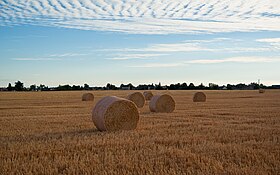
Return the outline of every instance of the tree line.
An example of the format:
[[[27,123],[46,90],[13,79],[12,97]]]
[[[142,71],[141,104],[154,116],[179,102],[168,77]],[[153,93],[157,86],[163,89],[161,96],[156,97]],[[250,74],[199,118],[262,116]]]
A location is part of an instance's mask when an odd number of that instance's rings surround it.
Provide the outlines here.
[[[122,84],[119,86],[114,85],[110,83],[107,83],[106,86],[101,87],[95,86],[97,87],[91,87],[87,84],[82,85],[84,86],[78,85],[72,85],[72,86],[68,84],[64,85],[60,85],[56,87],[49,87],[45,85],[42,84],[38,85],[34,84],[29,86],[30,87],[25,87],[23,82],[19,81],[18,81],[14,83],[14,87],[10,82],[7,87],[8,88],[2,88],[2,90],[9,91],[62,91],[85,90],[239,90],[250,90],[262,88],[267,89],[274,89],[274,87],[270,86],[266,86],[262,84],[254,83],[254,82],[247,85],[242,83],[234,85],[230,84],[219,86],[220,85],[213,83],[209,83],[207,87],[202,83],[196,86],[194,83],[181,83],[173,84],[162,86],[161,83],[155,84],[142,84],[135,86],[131,83],[127,84]]]

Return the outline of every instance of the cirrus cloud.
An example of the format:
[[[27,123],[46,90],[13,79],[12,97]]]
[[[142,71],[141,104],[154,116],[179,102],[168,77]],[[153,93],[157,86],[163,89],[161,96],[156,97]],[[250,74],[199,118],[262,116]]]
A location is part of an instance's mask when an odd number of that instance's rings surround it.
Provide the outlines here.
[[[246,0],[207,0],[203,1],[181,0],[172,1],[164,0],[121,0],[117,1],[113,0],[38,0],[34,1],[26,0],[2,0],[0,3],[0,26],[6,26],[28,24],[44,26],[62,27],[86,30],[109,31],[142,34],[159,34],[182,33],[209,33],[222,32],[245,31],[257,31],[261,30],[276,31],[280,31],[280,3],[273,0],[251,0],[250,2]]]

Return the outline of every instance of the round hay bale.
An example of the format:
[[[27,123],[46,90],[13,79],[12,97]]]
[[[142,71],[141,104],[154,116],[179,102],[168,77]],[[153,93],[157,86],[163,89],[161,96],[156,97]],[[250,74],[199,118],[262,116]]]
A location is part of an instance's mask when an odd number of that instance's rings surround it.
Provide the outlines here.
[[[152,96],[153,98],[153,93],[150,91],[144,91],[143,94],[145,98],[145,100],[148,100],[146,101],[151,100]]]
[[[193,97],[193,102],[206,102],[206,97],[205,93],[201,92],[196,92]]]
[[[128,130],[132,130],[136,128],[139,120],[139,113],[137,108],[135,104],[132,102],[126,99],[113,96],[108,96],[103,98],[97,103],[92,112],[92,119],[94,123],[98,130],[103,131],[107,131]]]
[[[259,93],[265,93],[265,90],[263,89],[259,89]]]
[[[94,99],[94,95],[91,93],[85,93],[84,95],[83,93],[82,100],[83,101],[93,101]]]
[[[127,99],[135,103],[138,108],[142,108],[144,106],[145,102],[145,98],[143,94],[139,92],[135,92],[130,94],[127,96]]]
[[[175,109],[175,101],[171,96],[167,94],[162,94],[164,95],[159,95],[153,96],[149,104],[150,111],[153,112],[166,113],[170,113],[174,111]]]

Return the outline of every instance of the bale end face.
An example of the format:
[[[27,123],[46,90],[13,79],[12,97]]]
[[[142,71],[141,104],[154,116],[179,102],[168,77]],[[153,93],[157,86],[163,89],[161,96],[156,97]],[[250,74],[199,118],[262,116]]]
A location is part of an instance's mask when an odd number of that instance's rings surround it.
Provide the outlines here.
[[[206,102],[206,97],[205,93],[201,92],[196,92],[193,97],[193,102]]]
[[[83,101],[93,101],[94,99],[94,95],[91,93],[85,93],[84,95],[83,93],[82,100]]]
[[[149,101],[150,100],[152,99],[153,95],[154,94],[150,91],[144,91],[143,94],[145,98],[145,100]]]
[[[149,107],[151,112],[166,113],[170,113],[174,111],[175,109],[175,101],[171,96],[167,94],[162,94],[164,95],[159,95],[153,96],[149,104]]]
[[[137,108],[135,104],[129,100],[112,96],[107,96],[109,97],[105,97],[98,102],[94,108],[92,114],[92,118],[94,123],[98,130],[103,131],[109,131],[128,130],[132,130],[136,129],[139,119],[139,113]]]
[[[129,100],[136,104],[136,105],[138,108],[142,108],[144,106],[145,102],[145,98],[143,94],[139,92],[135,92],[133,93],[128,95],[127,98]]]
[[[259,89],[259,93],[265,93],[265,90],[263,89]]]

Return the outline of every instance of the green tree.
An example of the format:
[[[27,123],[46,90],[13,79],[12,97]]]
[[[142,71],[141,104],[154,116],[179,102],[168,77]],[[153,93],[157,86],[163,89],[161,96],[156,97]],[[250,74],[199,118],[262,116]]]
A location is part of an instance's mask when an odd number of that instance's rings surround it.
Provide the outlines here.
[[[219,86],[218,85],[213,83],[209,83],[209,89],[214,90],[218,90],[219,88]]]
[[[30,86],[30,91],[36,91],[36,85],[35,84],[33,85]]]
[[[88,84],[84,84],[84,90],[89,90],[90,88]]]
[[[202,82],[198,87],[198,89],[204,89],[205,87]]]
[[[13,86],[12,88],[11,83],[9,83],[7,89],[8,91],[12,91],[13,90]]]
[[[189,89],[192,89],[190,90],[195,89],[195,85],[192,83],[189,84]]]
[[[18,81],[16,82],[15,83],[15,90],[18,91],[23,91],[24,89],[24,84],[22,82]]]

